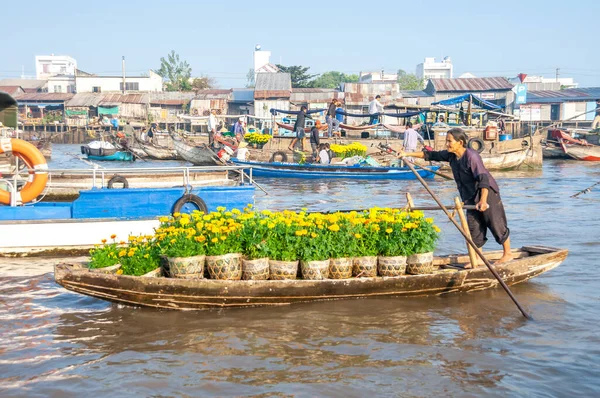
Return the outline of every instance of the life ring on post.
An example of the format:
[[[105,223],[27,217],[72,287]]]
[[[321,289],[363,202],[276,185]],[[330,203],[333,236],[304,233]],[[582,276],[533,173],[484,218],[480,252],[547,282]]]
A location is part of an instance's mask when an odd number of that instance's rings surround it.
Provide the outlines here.
[[[109,189],[113,189],[115,187],[113,187],[115,183],[119,183],[123,184],[123,189],[125,189],[129,187],[128,181],[125,177],[118,175],[114,175],[114,176],[110,178],[107,184],[107,188]]]
[[[184,205],[191,204],[195,206],[197,210],[207,213],[208,211],[207,207],[205,203],[201,198],[196,195],[192,194],[185,194],[175,202],[174,207],[173,205],[172,213],[180,213]]]
[[[280,162],[287,162],[288,158],[286,153],[282,151],[276,151],[278,152],[274,152],[269,161],[271,163],[277,161],[274,159],[278,156],[282,157],[281,158]]]
[[[26,165],[28,169],[29,175],[27,182],[16,195],[16,204],[31,202],[41,194],[46,186],[48,178],[48,168],[46,160],[42,154],[35,146],[28,142],[20,139],[12,138],[4,138],[0,140],[0,154],[7,153],[11,153],[23,161]],[[12,192],[0,190],[0,203],[10,205]]]
[[[482,139],[478,138],[472,138],[467,142],[467,147],[476,151],[479,153],[482,153],[485,147],[484,141]]]

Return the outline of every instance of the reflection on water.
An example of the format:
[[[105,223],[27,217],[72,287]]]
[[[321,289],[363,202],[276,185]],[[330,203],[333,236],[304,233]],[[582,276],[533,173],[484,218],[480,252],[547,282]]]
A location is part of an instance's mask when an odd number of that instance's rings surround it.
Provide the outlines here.
[[[542,172],[520,172],[515,176],[497,173],[507,211],[514,245],[541,244],[567,247],[571,254],[560,268],[511,289],[536,320],[526,322],[502,290],[424,298],[384,298],[307,303],[285,307],[183,312],[161,311],[120,306],[68,292],[53,283],[51,269],[56,260],[24,259],[0,260],[0,393],[4,396],[126,395],[157,396],[359,396],[430,396],[440,394],[455,396],[565,396],[569,395],[598,396],[600,385],[596,374],[600,348],[599,326],[600,302],[597,260],[600,256],[600,218],[596,216],[600,190],[591,192],[578,199],[569,199],[572,194],[600,179],[599,169],[573,162],[547,162]],[[416,182],[295,181],[262,180],[272,196],[257,196],[257,208],[326,210],[405,205],[405,193],[410,191],[418,205],[434,203]],[[440,212],[433,214],[444,231],[439,252],[465,252],[465,244]],[[456,194],[455,183],[435,180],[429,185],[449,204]],[[497,248],[495,242],[488,242],[487,249]]]

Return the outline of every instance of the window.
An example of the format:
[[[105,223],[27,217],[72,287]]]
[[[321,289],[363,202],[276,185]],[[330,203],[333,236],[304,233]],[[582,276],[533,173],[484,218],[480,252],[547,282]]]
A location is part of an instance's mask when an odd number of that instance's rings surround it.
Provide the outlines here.
[[[54,92],[57,93],[61,93],[62,91],[62,86],[60,85],[55,85],[54,88]]]
[[[125,90],[128,91],[139,91],[139,83],[137,82],[126,82]],[[120,86],[120,90],[123,90],[123,84],[121,81]]]
[[[99,86],[93,86],[92,88],[92,92],[95,93],[101,93],[101,87]]]
[[[49,65],[47,64],[43,64],[42,67],[43,73],[48,73],[49,69]]]

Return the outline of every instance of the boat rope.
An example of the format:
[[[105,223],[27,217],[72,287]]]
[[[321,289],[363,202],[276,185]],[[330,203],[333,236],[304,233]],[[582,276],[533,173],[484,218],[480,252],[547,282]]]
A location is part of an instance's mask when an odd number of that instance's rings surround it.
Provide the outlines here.
[[[582,194],[586,194],[590,192],[591,192],[592,188],[598,185],[600,185],[600,181],[599,181],[588,187],[570,196],[570,198],[573,198],[577,197]]]

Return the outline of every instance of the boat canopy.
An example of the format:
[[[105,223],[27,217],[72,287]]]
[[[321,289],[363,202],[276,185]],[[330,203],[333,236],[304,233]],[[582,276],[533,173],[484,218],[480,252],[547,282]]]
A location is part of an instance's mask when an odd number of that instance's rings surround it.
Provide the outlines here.
[[[431,103],[434,105],[454,105],[459,104],[466,101],[470,101],[474,104],[482,108],[489,110],[498,110],[503,108],[503,107],[482,99],[474,94],[468,93],[470,94],[465,94],[460,96],[447,99]]]
[[[404,118],[415,116],[427,111],[421,109],[420,111],[416,111],[404,113],[390,113],[373,114],[373,116],[383,115],[391,117]],[[371,117],[371,114],[359,113],[349,113],[345,111],[337,109],[335,114],[339,114],[352,117]],[[279,113],[293,115],[297,115],[300,111],[281,110],[277,109],[271,108],[270,113],[275,116]],[[307,110],[307,114],[311,114],[326,111],[326,109]]]

